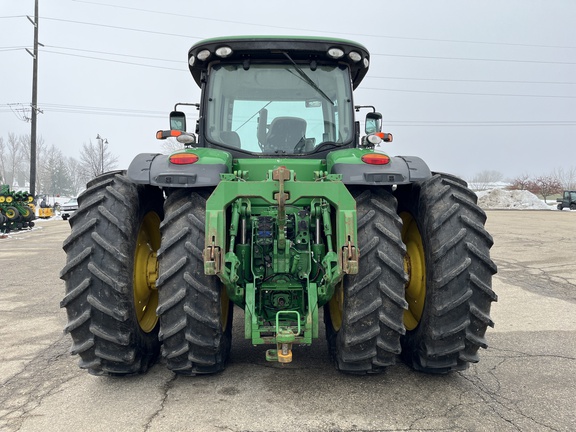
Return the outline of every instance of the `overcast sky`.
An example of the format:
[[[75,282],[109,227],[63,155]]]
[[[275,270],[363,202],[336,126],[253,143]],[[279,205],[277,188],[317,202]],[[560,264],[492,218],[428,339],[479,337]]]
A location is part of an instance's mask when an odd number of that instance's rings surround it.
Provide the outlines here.
[[[95,142],[97,133],[108,140],[112,152],[119,157],[119,168],[126,168],[137,153],[162,151],[154,132],[168,127],[168,114],[177,102],[199,102],[199,92],[187,68],[187,52],[191,45],[204,38],[229,35],[258,34],[312,35],[352,39],[365,45],[371,53],[371,69],[355,95],[355,104],[374,105],[383,114],[385,130],[394,134],[394,142],[382,147],[392,155],[420,155],[433,170],[454,173],[467,179],[484,170],[499,170],[507,179],[523,174],[546,175],[556,168],[576,168],[576,4],[573,0],[395,1],[294,0],[287,2],[252,0],[176,1],[40,0],[39,41],[44,45],[39,52],[38,133],[48,146],[52,144],[78,159],[83,143]],[[30,134],[30,123],[21,120],[24,111],[29,117],[32,89],[32,58],[24,49],[33,47],[33,27],[26,17],[34,15],[34,0],[0,0],[0,136]],[[192,124],[197,115],[191,110],[188,123]]]

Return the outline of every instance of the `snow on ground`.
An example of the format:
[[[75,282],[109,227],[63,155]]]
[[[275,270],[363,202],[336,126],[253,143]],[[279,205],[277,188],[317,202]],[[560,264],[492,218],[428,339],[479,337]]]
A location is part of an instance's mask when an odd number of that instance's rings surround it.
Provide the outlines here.
[[[508,209],[527,210],[531,209],[546,210],[556,210],[557,203],[552,200],[547,204],[535,195],[525,190],[507,190],[499,188],[482,191],[476,191],[478,198],[478,205],[484,209]],[[38,219],[34,221],[36,225],[33,229],[41,228],[37,224],[44,221],[61,220],[60,212],[56,212],[53,217],[46,219]],[[0,231],[0,238],[6,238],[18,231],[13,231],[8,234],[3,235]]]
[[[480,191],[476,192],[478,199],[478,205],[484,209],[532,209],[555,210],[557,203],[553,202],[546,203],[530,192],[525,190],[515,190],[493,189],[492,190]]]

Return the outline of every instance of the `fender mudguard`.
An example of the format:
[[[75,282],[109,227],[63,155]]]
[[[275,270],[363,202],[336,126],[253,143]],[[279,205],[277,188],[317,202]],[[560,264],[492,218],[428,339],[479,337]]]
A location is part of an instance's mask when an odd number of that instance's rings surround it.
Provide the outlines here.
[[[349,185],[393,185],[408,184],[425,180],[431,177],[432,174],[428,166],[421,158],[413,156],[395,156],[390,158],[390,162],[385,165],[371,165],[363,163],[349,163],[345,160],[341,161],[335,161],[330,170],[331,174],[341,174],[343,183]]]
[[[154,153],[143,153],[136,156],[129,166],[127,173],[127,177],[133,182],[139,184],[146,184],[163,187],[171,187],[188,188],[212,186],[216,186],[220,181],[220,174],[229,172],[229,168],[227,162],[205,164],[199,163],[184,165],[176,165],[169,162],[169,155]]]

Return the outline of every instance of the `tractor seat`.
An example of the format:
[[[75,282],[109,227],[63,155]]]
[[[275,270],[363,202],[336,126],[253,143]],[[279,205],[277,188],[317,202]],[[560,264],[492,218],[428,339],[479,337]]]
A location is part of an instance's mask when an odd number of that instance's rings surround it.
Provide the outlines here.
[[[231,131],[222,131],[220,134],[220,140],[225,144],[232,147],[240,148],[241,146],[241,141],[239,136],[237,132]]]
[[[296,146],[303,140],[305,140],[305,136],[307,124],[305,120],[297,117],[277,117],[272,120],[267,134],[265,150],[268,151],[281,151],[287,153],[293,153]]]

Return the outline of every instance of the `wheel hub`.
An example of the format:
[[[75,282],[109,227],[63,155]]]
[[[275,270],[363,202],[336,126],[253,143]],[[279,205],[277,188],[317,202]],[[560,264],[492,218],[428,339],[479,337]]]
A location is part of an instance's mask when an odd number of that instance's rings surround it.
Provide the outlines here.
[[[146,332],[152,331],[156,325],[158,318],[156,314],[156,309],[158,305],[158,294],[155,283],[158,277],[158,268],[157,251],[160,245],[160,234],[159,230],[160,218],[155,212],[149,212],[144,218],[138,234],[135,253],[133,284],[135,310],[139,324],[142,330]]]
[[[423,243],[417,224],[411,215],[407,213],[401,213],[401,217],[403,221],[402,239],[406,246],[406,253],[404,261],[404,267],[408,276],[408,280],[405,286],[405,298],[408,303],[408,308],[404,313],[404,324],[407,330],[413,330],[419,323],[424,308],[426,293],[426,267]]]

